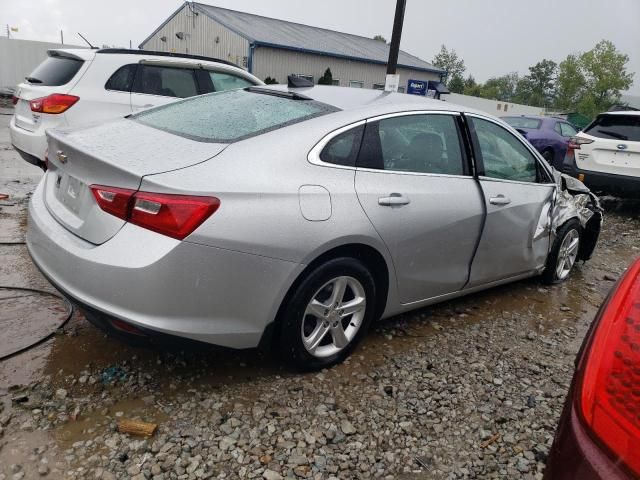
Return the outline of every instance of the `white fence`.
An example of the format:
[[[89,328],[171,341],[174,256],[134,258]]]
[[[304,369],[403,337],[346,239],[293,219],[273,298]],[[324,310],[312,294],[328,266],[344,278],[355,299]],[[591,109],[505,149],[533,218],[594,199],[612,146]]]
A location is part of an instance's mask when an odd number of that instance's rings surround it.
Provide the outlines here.
[[[495,116],[522,115],[544,115],[545,109],[543,108],[513,103],[487,99],[466,95],[451,93],[452,94],[442,95],[441,99],[448,102],[483,111]]]
[[[0,87],[14,87],[33,71],[33,69],[37,66],[46,58],[48,49],[61,48],[83,48],[78,46],[18,39],[9,39],[5,37],[0,37]]]

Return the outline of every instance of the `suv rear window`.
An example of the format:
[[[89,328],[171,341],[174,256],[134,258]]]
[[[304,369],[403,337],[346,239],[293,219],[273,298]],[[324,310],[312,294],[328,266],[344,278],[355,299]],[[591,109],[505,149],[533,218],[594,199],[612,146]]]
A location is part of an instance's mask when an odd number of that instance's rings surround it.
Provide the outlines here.
[[[50,56],[45,60],[26,78],[32,85],[53,86],[59,86],[67,84],[76,74],[83,65],[83,60],[68,57],[56,56]]]
[[[536,129],[540,128],[541,120],[523,117],[502,117],[503,122],[504,121],[514,128],[519,128]]]
[[[606,114],[604,115],[599,115],[590,125],[585,128],[584,133],[597,137],[607,139],[611,139],[627,141],[640,141],[640,115]]]
[[[262,93],[246,90],[232,90],[204,95],[149,110],[130,117],[137,122],[181,136],[200,141],[220,143],[230,143],[241,140],[336,111],[337,108],[312,100],[295,99],[287,96],[285,91],[281,95],[274,92]]]

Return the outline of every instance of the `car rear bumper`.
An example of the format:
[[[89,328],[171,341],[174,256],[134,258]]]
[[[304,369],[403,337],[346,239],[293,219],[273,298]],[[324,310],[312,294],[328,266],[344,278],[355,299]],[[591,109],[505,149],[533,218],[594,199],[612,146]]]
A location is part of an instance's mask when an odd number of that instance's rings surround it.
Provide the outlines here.
[[[581,180],[586,185],[595,192],[599,191],[626,196],[633,196],[640,197],[640,177],[632,176],[627,176],[580,169],[575,165],[575,161],[565,159],[562,171]]]
[[[46,135],[42,129],[32,132],[16,126],[15,121],[15,117],[12,117],[9,125],[9,129],[11,142],[14,147],[23,158],[30,163],[40,166],[44,162],[47,145]]]
[[[573,401],[573,391],[576,383],[569,393],[545,469],[544,480],[573,480],[577,479],[592,480],[632,480],[634,477],[621,468],[593,439],[582,423]]]
[[[30,200],[27,245],[32,259],[45,276],[63,293],[81,305],[145,330],[183,337],[231,348],[249,348],[258,346],[266,326],[273,321],[287,290],[304,266],[286,261],[172,239],[127,223],[112,239],[100,245],[94,245],[79,238],[60,225],[50,214],[43,200],[43,181]]]

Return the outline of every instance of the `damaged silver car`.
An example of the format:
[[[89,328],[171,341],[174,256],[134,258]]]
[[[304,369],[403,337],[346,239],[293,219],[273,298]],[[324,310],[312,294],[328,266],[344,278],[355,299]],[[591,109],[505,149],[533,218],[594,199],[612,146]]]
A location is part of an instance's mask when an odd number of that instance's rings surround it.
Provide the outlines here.
[[[50,280],[86,311],[88,319],[109,330],[144,335],[164,333],[235,348],[262,346],[279,352],[287,361],[304,368],[322,368],[346,359],[374,320],[538,274],[548,283],[565,280],[578,260],[588,260],[595,246],[603,217],[596,197],[576,180],[557,174],[513,128],[488,114],[417,96],[335,87],[298,88],[292,85],[248,88],[192,98],[100,126],[49,132],[49,168],[31,200],[27,241],[32,258]]]

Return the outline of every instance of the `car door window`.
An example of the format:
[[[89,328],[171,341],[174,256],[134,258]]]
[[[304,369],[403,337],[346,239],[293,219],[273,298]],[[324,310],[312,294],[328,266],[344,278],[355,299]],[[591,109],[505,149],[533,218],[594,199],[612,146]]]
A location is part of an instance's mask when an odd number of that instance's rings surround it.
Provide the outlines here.
[[[210,70],[209,74],[214,87],[215,91],[222,91],[234,89],[245,88],[254,84],[248,80],[238,76],[226,73],[211,71]]]
[[[482,160],[484,167],[484,176],[492,178],[524,182],[538,182],[538,168],[536,159],[520,140],[504,128],[492,122],[477,118],[471,118],[477,139],[476,153]]]
[[[570,137],[574,136],[578,133],[570,124],[566,123],[560,123],[561,135],[564,137]]]
[[[420,114],[394,117],[367,124],[359,166],[392,171],[439,174],[464,175],[463,157],[455,118],[451,115],[435,114]]]
[[[184,68],[169,67],[146,65],[140,65],[136,76],[133,92],[170,97],[184,98],[194,96],[198,94],[195,77],[193,70]]]

